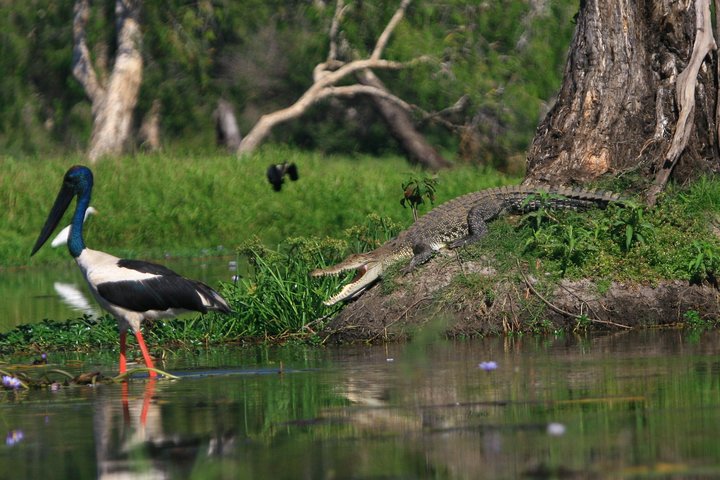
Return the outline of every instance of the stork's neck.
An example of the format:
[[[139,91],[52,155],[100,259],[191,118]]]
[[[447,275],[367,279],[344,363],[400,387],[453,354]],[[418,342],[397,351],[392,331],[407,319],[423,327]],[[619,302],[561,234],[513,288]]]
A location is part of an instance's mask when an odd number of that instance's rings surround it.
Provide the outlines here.
[[[76,259],[86,247],[83,238],[83,226],[85,215],[90,203],[90,189],[87,189],[78,194],[77,204],[72,218],[69,236],[67,244],[70,254]]]

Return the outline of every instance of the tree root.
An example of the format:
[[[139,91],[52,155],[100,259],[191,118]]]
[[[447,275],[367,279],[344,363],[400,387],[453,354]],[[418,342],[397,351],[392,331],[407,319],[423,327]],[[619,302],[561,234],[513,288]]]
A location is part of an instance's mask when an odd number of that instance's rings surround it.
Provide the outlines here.
[[[695,92],[697,84],[697,76],[707,54],[717,48],[713,33],[710,15],[710,0],[695,0],[696,22],[696,35],[690,60],[684,70],[677,76],[676,85],[676,99],[680,112],[671,144],[658,169],[652,186],[648,189],[646,200],[649,206],[655,205],[658,196],[667,183],[674,167],[686,147],[694,126],[693,116],[695,109]]]

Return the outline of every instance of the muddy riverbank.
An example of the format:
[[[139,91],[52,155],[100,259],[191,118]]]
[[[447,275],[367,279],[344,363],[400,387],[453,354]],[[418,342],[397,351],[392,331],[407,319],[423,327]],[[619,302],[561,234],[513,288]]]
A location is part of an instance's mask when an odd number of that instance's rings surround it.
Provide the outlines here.
[[[434,259],[413,274],[395,277],[377,284],[356,300],[347,305],[326,327],[323,336],[331,343],[366,341],[396,341],[410,338],[421,329],[434,331],[452,338],[481,336],[498,334],[549,333],[564,330],[623,330],[658,327],[681,326],[693,321],[714,323],[720,316],[720,291],[708,285],[692,285],[685,281],[671,280],[642,283],[607,282],[600,279],[566,280],[554,281],[539,274],[532,275],[527,267],[519,264],[509,272],[498,273],[484,260],[459,262],[454,254],[447,254]]]

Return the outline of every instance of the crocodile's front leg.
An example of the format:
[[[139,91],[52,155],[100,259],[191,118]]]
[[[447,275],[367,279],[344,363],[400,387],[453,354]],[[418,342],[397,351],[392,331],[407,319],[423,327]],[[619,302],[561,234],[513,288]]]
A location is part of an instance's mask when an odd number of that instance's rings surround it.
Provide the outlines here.
[[[436,252],[432,247],[432,246],[426,243],[418,243],[413,246],[413,256],[408,265],[400,271],[404,274],[407,274],[413,271],[417,267],[425,263],[431,259]]]
[[[488,202],[472,207],[469,211],[467,217],[468,235],[448,243],[448,248],[453,249],[458,248],[477,241],[488,232],[488,228],[487,221],[497,217],[500,213],[502,209],[502,205],[498,202]]]

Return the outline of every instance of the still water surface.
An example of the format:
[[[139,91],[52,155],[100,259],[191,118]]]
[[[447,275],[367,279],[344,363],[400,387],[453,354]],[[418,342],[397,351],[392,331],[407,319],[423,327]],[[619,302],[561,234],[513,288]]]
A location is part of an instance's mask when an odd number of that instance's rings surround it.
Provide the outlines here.
[[[720,476],[720,335],[712,331],[696,339],[677,331],[645,331],[586,338],[553,338],[488,339],[462,342],[436,341],[384,346],[316,348],[289,347],[274,349],[251,347],[174,353],[162,367],[183,376],[176,381],[135,378],[128,386],[64,387],[56,391],[0,392],[0,432],[7,440],[0,447],[0,478],[213,478],[266,479],[383,478],[623,478]],[[114,356],[50,357],[68,370],[115,372]],[[480,362],[495,361],[498,369],[484,371]]]

